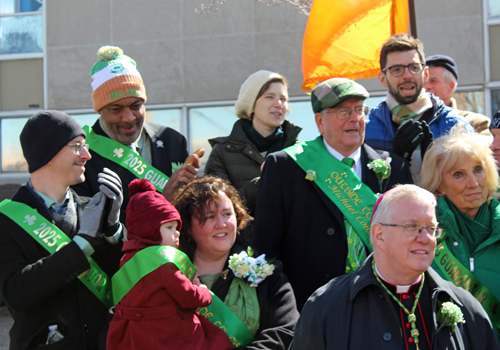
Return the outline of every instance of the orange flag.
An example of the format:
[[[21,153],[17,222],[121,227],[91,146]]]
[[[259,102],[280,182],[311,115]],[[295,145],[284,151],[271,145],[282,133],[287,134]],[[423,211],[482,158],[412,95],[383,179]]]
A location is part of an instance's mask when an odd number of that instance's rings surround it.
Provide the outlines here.
[[[319,82],[336,77],[342,77],[352,79],[377,77],[380,70],[379,54],[382,44],[391,36],[397,33],[408,32],[409,17],[408,0],[314,0],[312,6],[304,36],[302,56],[302,69],[304,80],[302,87],[303,91],[311,91]]]

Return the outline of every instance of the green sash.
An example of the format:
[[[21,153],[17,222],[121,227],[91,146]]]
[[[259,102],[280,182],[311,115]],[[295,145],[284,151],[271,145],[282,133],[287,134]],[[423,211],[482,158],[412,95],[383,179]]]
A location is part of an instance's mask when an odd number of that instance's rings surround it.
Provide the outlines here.
[[[139,280],[162,265],[170,262],[175,264],[179,269],[188,279],[192,280],[196,273],[196,268],[185,254],[177,249],[169,246],[152,246],[141,250],[135,254],[133,258],[123,265],[117,273],[112,277],[113,289],[113,299],[116,304],[128,293]],[[206,307],[200,308],[197,311],[206,318],[225,332],[236,347],[245,345],[252,341],[253,337],[250,332],[241,320],[214,294],[210,292],[212,296],[212,303]]]
[[[377,198],[370,188],[360,180],[349,166],[333,157],[327,150],[321,136],[314,140],[299,143],[284,150],[307,174],[306,178],[314,182],[339,209],[352,227],[357,235],[371,252],[372,249],[369,241],[370,229],[370,221],[372,210]],[[355,266],[354,258],[350,256],[348,263],[353,270],[360,266]],[[360,251],[355,247],[349,246],[349,252]],[[348,245],[355,244],[355,239],[348,240]],[[351,232],[346,224],[347,233]]]
[[[215,325],[222,329],[228,336],[235,347],[245,346],[253,340],[253,336],[245,325],[229,308],[217,295],[210,291],[212,298],[212,303],[206,307],[198,308],[197,311]]]
[[[470,292],[481,304],[489,316],[492,323],[498,328],[500,328],[500,304],[492,292],[481,283],[477,277],[458,261],[458,260],[452,253],[447,246],[444,239],[436,248],[434,262],[442,272],[446,279],[458,286]]]
[[[157,191],[162,192],[169,179],[169,177],[148,163],[138,154],[134,152],[128,147],[110,138],[98,135],[88,126],[82,127],[87,135],[86,141],[92,150],[103,157],[112,161],[131,172],[139,179],[147,179],[156,187]]]
[[[8,217],[23,229],[51,254],[56,252],[63,247],[72,241],[67,235],[32,208],[25,204],[18,202],[7,200],[0,202],[0,212]],[[91,268],[83,273],[79,275],[78,279],[109,309],[112,305],[111,285],[108,277],[92,258],[88,257]]]
[[[192,281],[196,273],[196,268],[185,254],[177,249],[169,246],[151,246],[138,251],[133,258],[126,262],[112,278],[113,292],[113,300],[115,305],[145,276],[165,264],[170,262],[175,264],[179,269],[188,279]]]

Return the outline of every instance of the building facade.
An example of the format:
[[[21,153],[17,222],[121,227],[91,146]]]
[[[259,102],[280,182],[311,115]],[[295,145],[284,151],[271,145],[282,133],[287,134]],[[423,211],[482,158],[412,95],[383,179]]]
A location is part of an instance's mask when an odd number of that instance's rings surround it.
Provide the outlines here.
[[[82,124],[92,124],[98,116],[92,109],[90,68],[97,60],[96,51],[103,45],[120,46],[127,55],[135,59],[147,89],[147,120],[172,127],[187,136],[190,151],[203,147],[209,152],[208,138],[228,135],[236,119],[234,105],[240,86],[251,73],[263,69],[279,72],[288,79],[291,102],[290,120],[305,128],[299,137],[303,140],[311,139],[318,135],[308,97],[300,88],[302,81],[301,64],[302,44],[307,18],[286,2],[271,7],[254,0],[231,0],[217,6],[218,10],[209,15],[198,14],[202,4],[212,0],[89,0],[85,1],[63,0],[0,0],[0,183],[19,183],[27,179],[26,167],[19,143],[19,134],[27,118],[41,109],[57,109],[72,115]],[[426,55],[441,53],[454,57],[459,68],[459,86],[456,96],[464,108],[490,116],[500,108],[500,44],[500,0],[417,0],[416,7],[418,38],[424,42]],[[385,97],[385,91],[377,79],[359,80],[372,93],[368,105],[376,105]]]

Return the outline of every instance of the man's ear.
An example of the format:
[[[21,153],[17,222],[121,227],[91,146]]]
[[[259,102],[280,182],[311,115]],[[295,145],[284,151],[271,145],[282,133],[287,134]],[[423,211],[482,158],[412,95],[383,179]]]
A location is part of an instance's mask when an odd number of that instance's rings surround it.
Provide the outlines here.
[[[385,250],[385,236],[383,231],[383,227],[380,223],[375,223],[371,225],[372,244],[378,248],[382,250]]]
[[[323,121],[324,116],[320,113],[316,113],[315,115],[315,119],[317,126],[318,129],[321,135],[323,135],[324,128],[323,125],[324,119]]]
[[[385,74],[383,73],[385,72],[380,71],[379,74],[379,80],[382,85],[386,88],[388,87],[387,78]]]
[[[424,75],[423,73],[423,83],[426,83],[429,79],[429,67],[425,67],[423,71]]]

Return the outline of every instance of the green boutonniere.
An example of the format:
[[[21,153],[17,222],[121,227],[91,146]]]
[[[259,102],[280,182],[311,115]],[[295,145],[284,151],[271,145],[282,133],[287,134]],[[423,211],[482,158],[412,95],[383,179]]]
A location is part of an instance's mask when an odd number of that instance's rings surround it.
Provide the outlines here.
[[[437,317],[439,325],[438,332],[442,328],[447,326],[451,326],[454,332],[456,327],[457,323],[465,323],[461,309],[456,305],[451,302],[444,302],[441,306],[439,311]]]
[[[370,164],[367,164],[367,167],[374,172],[379,182],[380,191],[384,193],[382,186],[383,180],[387,179],[390,176],[391,172],[391,168],[390,164],[393,158],[389,157],[388,156],[385,160],[381,159],[377,159],[373,160]]]

